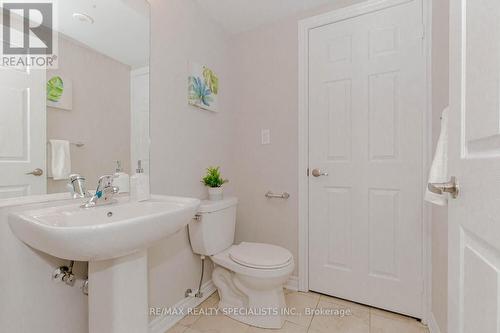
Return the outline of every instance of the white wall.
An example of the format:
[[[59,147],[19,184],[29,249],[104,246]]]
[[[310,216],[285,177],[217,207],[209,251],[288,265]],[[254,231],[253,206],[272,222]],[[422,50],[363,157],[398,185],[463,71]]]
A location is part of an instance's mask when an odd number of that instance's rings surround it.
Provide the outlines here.
[[[433,110],[433,142],[435,147],[440,131],[440,118],[442,110],[449,104],[449,0],[433,1],[433,49],[432,60],[433,98],[432,102]],[[448,286],[447,279],[448,237],[447,230],[448,216],[446,207],[438,207],[434,206],[432,210],[432,299],[431,310],[442,333],[447,333],[447,290]]]
[[[76,269],[79,278],[74,287],[70,287],[61,282],[52,281],[51,277],[55,269],[62,265],[67,265],[68,261],[61,260],[32,249],[17,239],[10,229],[7,219],[8,213],[18,208],[14,206],[7,206],[3,200],[0,205],[0,332],[17,333],[40,332],[40,333],[59,332],[88,333],[87,297],[80,290],[86,268],[84,263],[77,263]],[[36,203],[42,201],[36,197],[14,199],[32,204],[34,209],[45,207],[47,203]],[[69,196],[69,194],[58,194],[57,196]],[[50,196],[41,199],[46,201]]]
[[[151,181],[152,192],[158,194],[169,194],[202,198],[206,196],[206,190],[200,181],[206,167],[213,165],[221,165],[223,174],[231,181],[225,188],[228,195],[232,192],[235,175],[233,164],[233,143],[236,137],[233,124],[237,110],[230,108],[228,101],[231,97],[229,77],[228,37],[218,26],[211,22],[192,0],[151,0],[152,26],[151,75]],[[150,305],[155,306],[170,306],[184,298],[184,291],[188,288],[197,289],[200,271],[200,260],[192,254],[186,230],[160,243],[149,251],[150,281]],[[189,60],[208,65],[220,76],[219,114],[187,106],[187,68]],[[206,279],[210,278],[211,270],[207,270]]]

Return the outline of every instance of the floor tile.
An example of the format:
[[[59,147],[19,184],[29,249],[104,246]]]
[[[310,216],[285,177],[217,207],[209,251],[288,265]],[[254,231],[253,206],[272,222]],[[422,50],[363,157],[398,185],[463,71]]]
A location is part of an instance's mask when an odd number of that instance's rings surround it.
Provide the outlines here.
[[[311,321],[313,316],[306,314],[306,308],[315,309],[317,305],[319,300],[319,294],[297,292],[293,292],[285,295],[286,301],[286,306],[290,309],[295,309],[296,314],[287,316],[286,320],[293,323],[303,327],[308,327]]]
[[[191,328],[187,328],[186,331],[182,332],[185,333],[202,333],[199,331]]]
[[[320,302],[324,302],[333,303],[341,306],[346,307],[353,309],[354,308],[358,309],[362,311],[369,311],[370,307],[368,306],[353,302],[338,298],[330,296],[325,295],[321,295],[320,298]]]
[[[179,321],[179,324],[184,325],[182,326],[188,327],[192,326],[200,317],[192,314],[189,314],[184,317],[184,318]]]
[[[247,325],[232,319],[224,315],[220,314],[215,316],[202,316],[190,327],[202,333],[246,333],[250,327]]]
[[[285,295],[288,307],[296,310],[298,315],[287,317],[285,324],[281,330],[270,330],[253,327],[239,322],[221,314],[215,315],[189,315],[184,318],[175,326],[165,333],[304,333],[429,333],[428,329],[418,321],[412,318],[332,297],[311,292],[307,293],[285,290]],[[219,295],[215,293],[198,306],[197,310],[205,310],[218,307]],[[305,314],[305,308],[315,310],[310,316]]]
[[[416,320],[412,319],[390,318],[387,316],[382,316],[372,313],[370,321],[371,329],[370,333],[428,333],[428,329]]]
[[[376,315],[384,317],[390,319],[408,321],[416,321],[416,319],[399,314],[375,308],[370,308],[370,312],[372,315]]]
[[[166,332],[164,333],[184,333],[188,328],[182,325],[178,324],[177,324]]]
[[[307,328],[305,327],[300,326],[290,322],[285,322],[284,326],[281,329],[277,330],[264,329],[255,327],[250,327],[247,333],[307,333]]]
[[[369,309],[361,306],[349,306],[349,304],[345,304],[343,305],[331,302],[322,301],[320,300],[315,314],[310,326],[309,332],[314,333],[370,333],[370,314]],[[321,315],[318,311],[322,311]]]

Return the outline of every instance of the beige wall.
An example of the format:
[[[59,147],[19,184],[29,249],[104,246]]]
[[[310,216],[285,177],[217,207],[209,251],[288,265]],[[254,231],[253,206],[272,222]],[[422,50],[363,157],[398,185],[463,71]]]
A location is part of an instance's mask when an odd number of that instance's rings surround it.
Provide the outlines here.
[[[49,70],[47,74],[48,79],[55,73],[59,73],[73,80],[73,107],[71,111],[47,107],[47,139],[62,139],[74,142],[82,142],[86,145],[81,148],[71,146],[72,172],[81,174],[86,177],[89,188],[94,188],[98,177],[115,171],[115,160],[121,160],[125,171],[130,171],[130,67],[93,50],[79,43],[66,38],[60,38],[59,45],[59,68],[56,72]],[[63,192],[67,191],[66,186],[67,181],[55,181],[49,177],[48,182],[48,193]]]
[[[433,109],[433,138],[434,148],[440,132],[440,116],[442,111],[449,103],[449,0],[433,1],[433,48],[432,61],[433,97],[432,103]],[[432,210],[432,302],[431,310],[442,333],[447,333],[447,250],[448,243],[447,226],[447,208],[434,206]]]
[[[222,30],[208,19],[206,14],[199,10],[193,0],[151,0],[152,26],[151,81],[151,167],[152,193],[168,194],[204,198],[207,192],[200,181],[205,169],[212,165],[221,165],[224,176],[230,179],[230,183],[226,185],[226,193],[231,194],[235,177],[233,165],[234,157],[232,151],[235,138],[234,125],[234,115],[238,111],[229,107],[230,92],[228,47],[229,39]],[[188,288],[197,289],[200,272],[200,259],[192,254],[186,230],[160,243],[149,251],[150,305],[155,306],[171,306],[184,298],[184,291]],[[219,112],[215,113],[194,108],[187,104],[187,94],[188,60],[211,66],[220,78]],[[206,280],[210,278],[211,271],[207,270]]]

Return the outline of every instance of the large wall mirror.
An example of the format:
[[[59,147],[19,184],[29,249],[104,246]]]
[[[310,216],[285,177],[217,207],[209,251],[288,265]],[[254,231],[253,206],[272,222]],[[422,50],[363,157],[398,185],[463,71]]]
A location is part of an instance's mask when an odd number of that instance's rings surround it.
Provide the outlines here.
[[[51,68],[8,66],[4,63],[0,64],[0,174],[0,199],[32,195],[68,192],[70,188],[68,184],[70,174],[79,174],[86,178],[87,188],[94,189],[99,176],[116,173],[118,163],[122,171],[130,175],[134,173],[140,160],[145,171],[149,172],[149,89],[150,9],[147,0],[53,0],[54,27],[57,32],[57,67]],[[16,31],[15,17],[11,15],[9,23],[2,21],[3,28],[8,25],[14,36],[17,31],[22,31],[22,23]],[[36,14],[29,18],[36,21]]]

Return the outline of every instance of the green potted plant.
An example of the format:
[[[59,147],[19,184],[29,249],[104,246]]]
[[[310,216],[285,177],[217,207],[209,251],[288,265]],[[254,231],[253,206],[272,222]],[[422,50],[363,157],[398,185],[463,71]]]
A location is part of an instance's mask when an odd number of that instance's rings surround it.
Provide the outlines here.
[[[215,201],[216,200],[222,200],[223,196],[223,185],[229,181],[221,177],[220,171],[220,167],[209,167],[204,178],[202,180],[203,184],[208,187],[209,200]]]

